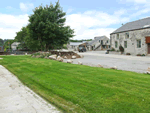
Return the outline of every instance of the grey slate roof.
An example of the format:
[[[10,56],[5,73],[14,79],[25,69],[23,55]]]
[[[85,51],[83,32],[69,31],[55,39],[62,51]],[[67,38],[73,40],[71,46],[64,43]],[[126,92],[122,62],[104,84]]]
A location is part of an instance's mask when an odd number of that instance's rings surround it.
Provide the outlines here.
[[[83,43],[81,42],[70,42],[70,45],[73,46],[77,46]]]
[[[88,41],[88,45],[92,45],[96,42],[100,40],[104,40],[103,39],[108,37],[105,36],[98,36],[93,38],[96,39],[89,42]],[[108,39],[109,39],[110,38],[108,38]]]
[[[141,29],[150,28],[150,17],[149,17],[147,18],[146,18],[135,21],[127,23],[119,28],[110,34],[112,34],[118,33],[122,32],[134,30]]]

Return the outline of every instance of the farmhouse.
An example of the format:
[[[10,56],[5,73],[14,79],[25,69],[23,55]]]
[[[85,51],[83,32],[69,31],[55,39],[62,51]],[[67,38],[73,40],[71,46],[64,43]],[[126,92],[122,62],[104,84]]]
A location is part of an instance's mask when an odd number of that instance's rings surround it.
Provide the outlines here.
[[[116,30],[112,33],[110,35],[111,47],[115,49],[115,50],[119,50],[119,47],[121,44],[124,48],[124,53],[127,54],[125,53],[130,53],[132,55],[143,54],[145,55],[150,54],[150,17],[149,17],[147,18],[146,18],[131,22],[127,23]]]
[[[97,50],[97,51],[101,50],[105,50],[109,48],[110,48],[110,41],[108,37],[104,36],[96,36],[98,37],[94,37],[94,40],[89,42],[87,47],[89,51],[90,50]]]

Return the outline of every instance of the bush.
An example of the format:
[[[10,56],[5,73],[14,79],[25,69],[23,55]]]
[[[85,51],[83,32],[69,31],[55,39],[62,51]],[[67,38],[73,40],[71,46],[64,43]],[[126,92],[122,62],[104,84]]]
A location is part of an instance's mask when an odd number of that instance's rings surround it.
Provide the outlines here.
[[[116,50],[112,47],[110,51],[114,51]]]
[[[141,56],[141,54],[137,54],[137,56]]]
[[[147,56],[144,54],[140,55],[143,56]]]
[[[126,55],[132,55],[130,53],[126,53]]]
[[[120,52],[118,49],[116,52]]]
[[[121,52],[122,55],[124,51],[124,49],[120,44],[119,49]]]
[[[52,54],[50,53],[42,53],[39,52],[32,54],[31,57],[33,56],[37,57],[35,56],[40,55],[40,58],[48,57]]]

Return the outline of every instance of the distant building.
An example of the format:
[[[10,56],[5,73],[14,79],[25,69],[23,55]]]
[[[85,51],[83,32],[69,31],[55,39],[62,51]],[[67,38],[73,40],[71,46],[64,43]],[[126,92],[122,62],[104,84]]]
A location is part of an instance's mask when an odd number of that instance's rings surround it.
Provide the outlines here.
[[[13,42],[11,45],[12,50],[17,50],[17,48],[20,43],[21,42]]]
[[[73,50],[77,51],[78,50],[78,46],[83,43],[81,42],[71,42],[67,44],[68,51],[69,50]]]
[[[96,50],[100,51],[101,50],[105,50],[109,48],[110,48],[110,41],[108,37],[104,36],[98,36],[93,38],[95,39],[89,42],[88,43],[88,47],[87,45],[88,50]]]

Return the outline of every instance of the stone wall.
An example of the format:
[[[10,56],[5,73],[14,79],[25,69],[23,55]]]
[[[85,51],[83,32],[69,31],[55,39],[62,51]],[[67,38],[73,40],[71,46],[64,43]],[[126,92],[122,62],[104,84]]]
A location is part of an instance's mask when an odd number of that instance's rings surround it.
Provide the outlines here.
[[[128,33],[127,32],[119,33],[119,39],[117,39],[117,34],[112,34],[111,37],[111,47],[115,48],[115,50],[119,50],[119,46],[120,44],[124,47],[124,42],[125,41],[127,41],[127,48],[124,48],[124,49],[125,51],[125,53],[129,53],[133,55],[142,54],[148,55],[147,54],[147,52],[148,50],[145,37],[148,36],[150,36],[150,29],[143,29],[141,30],[129,31],[128,34],[129,32],[129,38],[127,38],[125,33]],[[140,39],[141,39],[141,48],[137,48],[137,40]],[[118,43],[118,47],[116,49],[115,46],[115,41],[119,42]]]

